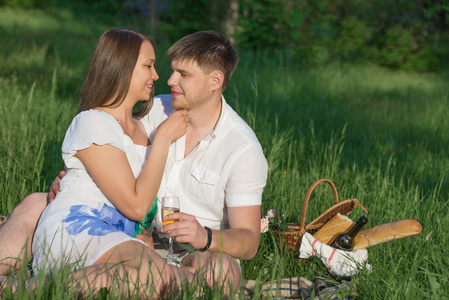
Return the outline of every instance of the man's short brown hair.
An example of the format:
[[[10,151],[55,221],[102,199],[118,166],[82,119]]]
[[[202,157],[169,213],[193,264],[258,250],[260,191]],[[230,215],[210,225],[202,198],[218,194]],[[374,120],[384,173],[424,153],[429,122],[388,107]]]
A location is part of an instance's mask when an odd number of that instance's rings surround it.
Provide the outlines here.
[[[239,61],[239,57],[236,51],[231,45],[230,40],[225,36],[219,33],[212,31],[200,31],[183,37],[167,50],[166,55],[169,59],[190,62],[192,61],[197,63],[200,68],[207,74],[215,70],[221,70],[224,74],[223,90],[225,89]]]

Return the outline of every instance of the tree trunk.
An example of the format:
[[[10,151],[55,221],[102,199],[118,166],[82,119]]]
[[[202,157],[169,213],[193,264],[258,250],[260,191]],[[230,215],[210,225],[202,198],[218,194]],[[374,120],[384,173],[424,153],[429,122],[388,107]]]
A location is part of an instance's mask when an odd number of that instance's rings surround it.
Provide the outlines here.
[[[226,16],[223,21],[223,28],[225,32],[226,35],[230,38],[231,42],[235,42],[234,36],[236,31],[236,26],[238,21],[239,9],[239,1],[237,0],[229,0],[229,8],[228,8]]]
[[[157,0],[150,0],[150,20],[151,32],[151,36],[156,39],[157,39],[157,20],[158,16],[157,11]]]

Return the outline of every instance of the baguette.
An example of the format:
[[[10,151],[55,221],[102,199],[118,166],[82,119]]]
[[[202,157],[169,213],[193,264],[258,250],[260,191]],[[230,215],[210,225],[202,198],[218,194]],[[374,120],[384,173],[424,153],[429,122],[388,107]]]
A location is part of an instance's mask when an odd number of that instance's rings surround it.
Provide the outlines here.
[[[363,249],[380,244],[390,241],[418,234],[422,231],[422,227],[420,223],[415,220],[411,219],[407,219],[389,223],[387,223],[359,232],[355,239],[355,243],[354,250],[359,250]]]
[[[350,226],[355,223],[348,217],[338,213],[335,215],[320,228],[317,232],[313,234],[313,237],[321,243],[328,244],[335,235],[347,231]]]

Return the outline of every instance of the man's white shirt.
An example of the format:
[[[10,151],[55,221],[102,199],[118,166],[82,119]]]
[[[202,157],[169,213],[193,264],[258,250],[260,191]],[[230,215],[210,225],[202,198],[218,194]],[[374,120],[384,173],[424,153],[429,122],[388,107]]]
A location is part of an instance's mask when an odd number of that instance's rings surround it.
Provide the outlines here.
[[[161,226],[161,217],[160,212],[161,200],[164,195],[178,195],[180,200],[180,211],[195,216],[201,225],[209,227],[216,230],[229,228],[227,212],[227,207],[235,207],[261,205],[263,188],[266,184],[268,166],[261,147],[254,132],[246,123],[226,102],[222,96],[222,108],[219,120],[211,133],[199,143],[196,147],[188,156],[184,157],[185,147],[185,135],[170,145],[164,173],[158,195],[158,211],[155,224],[158,232]],[[151,142],[157,128],[173,111],[171,104],[171,95],[156,95],[151,111],[146,117],[152,126]]]

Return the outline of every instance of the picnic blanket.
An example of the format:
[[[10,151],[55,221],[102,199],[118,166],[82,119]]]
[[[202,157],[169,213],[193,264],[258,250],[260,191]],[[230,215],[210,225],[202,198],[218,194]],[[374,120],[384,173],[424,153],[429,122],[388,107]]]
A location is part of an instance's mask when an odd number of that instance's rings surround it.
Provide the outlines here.
[[[286,299],[323,300],[331,300],[344,299],[351,300],[355,299],[356,291],[356,286],[350,282],[334,285],[321,279],[316,280],[315,283],[303,277],[291,277],[293,278],[288,278],[260,283],[255,280],[246,280],[240,291],[236,295],[236,299],[257,299],[261,298],[278,299]]]

